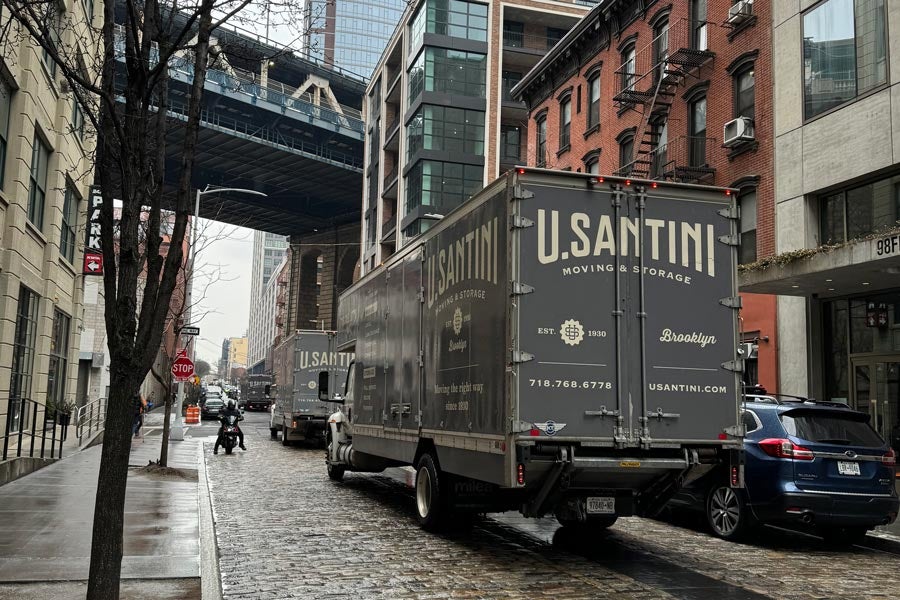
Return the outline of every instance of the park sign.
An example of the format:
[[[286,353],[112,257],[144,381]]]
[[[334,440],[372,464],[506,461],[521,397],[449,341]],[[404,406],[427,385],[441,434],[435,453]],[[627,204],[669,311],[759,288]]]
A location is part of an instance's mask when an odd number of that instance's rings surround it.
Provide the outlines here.
[[[189,381],[194,375],[194,362],[184,354],[180,354],[173,363],[172,368],[172,374],[176,382]]]
[[[86,226],[85,251],[102,252],[101,243],[101,227],[100,220],[101,208],[103,201],[100,186],[91,186],[89,194],[87,213],[88,218]]]

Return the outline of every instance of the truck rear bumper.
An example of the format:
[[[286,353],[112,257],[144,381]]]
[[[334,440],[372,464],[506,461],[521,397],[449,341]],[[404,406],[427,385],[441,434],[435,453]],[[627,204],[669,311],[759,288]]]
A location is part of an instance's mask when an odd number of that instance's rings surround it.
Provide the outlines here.
[[[323,417],[295,416],[287,424],[289,429],[288,434],[289,439],[294,440],[324,440],[327,428],[327,419]]]

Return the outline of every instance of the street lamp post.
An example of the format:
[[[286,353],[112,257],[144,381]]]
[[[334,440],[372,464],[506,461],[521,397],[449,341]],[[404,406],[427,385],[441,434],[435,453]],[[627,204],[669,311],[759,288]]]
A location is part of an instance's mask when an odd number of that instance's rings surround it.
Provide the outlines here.
[[[192,310],[192,291],[197,250],[195,246],[197,239],[197,226],[199,219],[200,202],[203,195],[210,194],[218,194],[232,192],[267,197],[265,193],[249,189],[228,187],[224,188],[211,188],[207,185],[203,190],[197,189],[189,240],[189,249],[187,287],[185,295],[186,321],[190,322],[190,317]],[[178,383],[177,400],[178,410],[172,412],[172,418],[170,432],[175,432],[175,436],[170,439],[183,439],[183,431],[174,425],[180,417],[181,409],[184,399],[184,381]],[[191,343],[190,353],[191,359],[195,360],[195,343]]]

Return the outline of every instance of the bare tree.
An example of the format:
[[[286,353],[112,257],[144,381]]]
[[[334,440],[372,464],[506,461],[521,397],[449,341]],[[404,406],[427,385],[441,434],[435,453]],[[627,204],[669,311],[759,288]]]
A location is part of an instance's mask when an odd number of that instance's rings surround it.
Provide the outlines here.
[[[102,192],[101,249],[108,258],[104,275],[105,318],[110,356],[110,393],[95,507],[88,592],[88,599],[118,599],[123,548],[123,519],[132,421],[138,389],[157,355],[183,259],[183,244],[193,197],[191,187],[204,87],[210,56],[210,39],[217,28],[240,15],[243,20],[251,0],[103,0],[101,13],[88,18],[89,11],[79,6],[63,13],[57,0],[0,0],[0,48],[20,47],[19,42],[28,37],[54,67],[56,78],[64,80],[63,92],[71,94],[97,135],[94,177]],[[162,252],[162,239],[159,233],[166,178],[167,130],[180,126],[179,159],[171,201],[175,216],[167,252]],[[179,61],[193,73],[186,93],[187,105],[179,120],[169,119],[169,66]],[[268,7],[267,16],[287,19],[299,12],[301,0],[268,0],[251,4]],[[114,223],[113,199],[121,200],[121,219]],[[142,211],[147,210],[147,237],[141,241]]]

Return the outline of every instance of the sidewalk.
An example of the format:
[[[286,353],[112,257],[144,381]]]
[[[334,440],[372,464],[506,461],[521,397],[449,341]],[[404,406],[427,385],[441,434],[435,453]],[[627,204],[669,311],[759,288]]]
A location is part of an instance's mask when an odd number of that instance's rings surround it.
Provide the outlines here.
[[[101,448],[97,446],[67,457],[34,473],[0,487],[0,599],[52,598],[59,600],[84,597],[89,566],[93,513]],[[129,472],[125,514],[124,555],[122,564],[123,598],[200,598],[200,521],[198,480],[165,478],[132,468]],[[169,444],[169,465],[197,474],[201,452],[200,440],[188,440]],[[131,467],[141,467],[158,458],[161,441],[159,435],[149,435],[134,442],[129,460]],[[200,483],[205,486],[205,476],[201,474]]]

